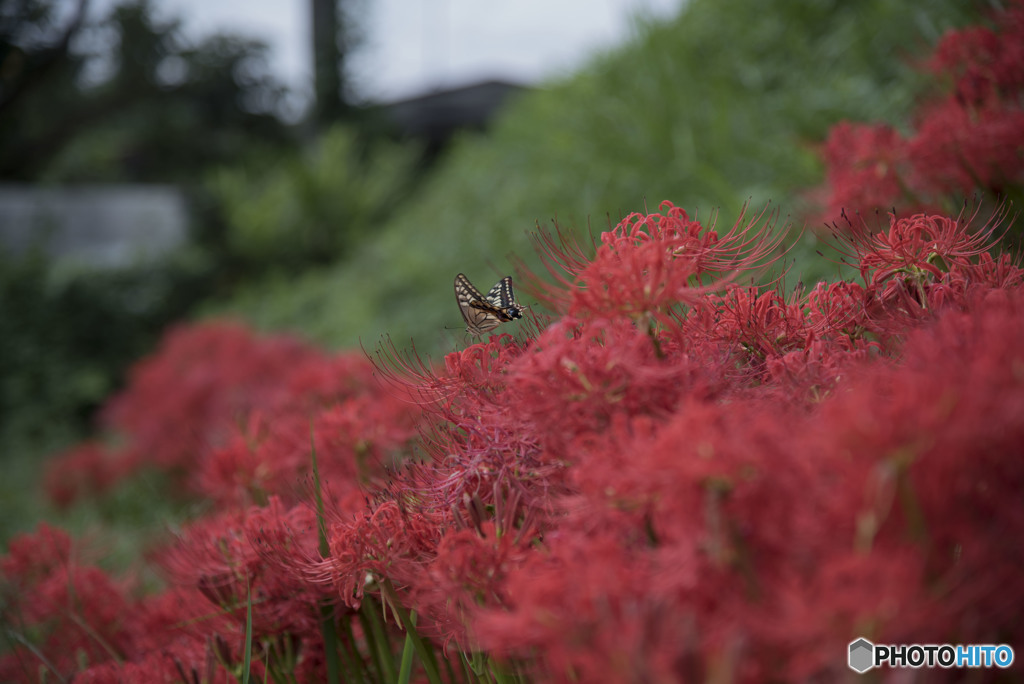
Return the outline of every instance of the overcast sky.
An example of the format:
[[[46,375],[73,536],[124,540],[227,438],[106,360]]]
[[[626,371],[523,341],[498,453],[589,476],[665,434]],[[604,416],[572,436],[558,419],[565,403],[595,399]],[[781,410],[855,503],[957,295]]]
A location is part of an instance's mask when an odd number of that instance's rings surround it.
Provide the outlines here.
[[[431,90],[491,78],[530,83],[573,71],[591,55],[618,45],[632,36],[631,15],[674,16],[683,0],[409,0],[359,0],[356,4],[369,12],[363,23],[365,42],[352,67],[357,88],[364,97],[377,101],[397,99]],[[167,16],[182,17],[186,33],[196,37],[219,31],[230,31],[264,39],[272,46],[273,66],[278,75],[297,92],[308,94],[312,86],[308,0],[151,0]],[[95,9],[109,6],[114,0],[101,0]]]

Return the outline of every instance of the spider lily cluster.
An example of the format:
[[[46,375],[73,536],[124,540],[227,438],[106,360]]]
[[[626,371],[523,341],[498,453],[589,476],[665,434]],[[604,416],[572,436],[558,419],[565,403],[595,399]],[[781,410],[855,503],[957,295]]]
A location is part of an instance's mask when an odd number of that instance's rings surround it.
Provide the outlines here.
[[[631,216],[604,238],[593,261],[564,271],[564,314],[520,340],[504,334],[447,355],[442,369],[385,346],[374,367],[362,356],[329,356],[284,338],[258,339],[236,325],[212,324],[176,330],[107,409],[108,422],[130,438],[119,451],[86,444],[53,465],[48,482],[54,499],[65,502],[146,461],[180,474],[181,484],[217,505],[155,556],[171,588],[145,598],[88,563],[65,533],[46,527],[13,543],[2,572],[20,591],[6,606],[37,633],[49,667],[82,681],[224,680],[242,664],[247,609],[251,609],[252,672],[322,680],[330,648],[347,654],[346,663],[388,682],[386,660],[397,660],[403,622],[414,611],[439,679],[461,681],[491,674],[541,681],[687,681],[723,671],[740,682],[838,676],[845,666],[845,643],[858,634],[888,643],[1011,642],[1017,638],[1024,591],[1014,539],[1023,532],[1018,514],[1024,440],[1024,274],[1011,258],[991,255],[993,224],[979,232],[966,217],[919,216],[894,220],[883,234],[849,233],[849,253],[862,265],[862,281],[821,284],[800,295],[731,283],[716,291],[699,264],[714,264],[715,274],[742,272],[761,260],[764,230],[741,250],[666,202],[658,214]],[[1,662],[5,679],[23,679],[29,653],[17,648]],[[312,434],[321,484],[308,480]],[[324,608],[335,639],[325,643]],[[677,283],[673,259],[689,274]]]
[[[549,278],[521,272],[519,282],[553,313],[446,355],[440,365],[384,344],[372,362],[360,354],[329,355],[287,338],[259,338],[240,326],[217,323],[179,328],[136,369],[126,390],[106,407],[105,425],[123,437],[118,447],[87,443],[52,462],[47,477],[48,492],[61,505],[105,491],[141,466],[163,469],[190,493],[210,501],[210,511],[151,554],[168,587],[155,595],[99,570],[79,543],[47,525],[14,541],[0,563],[6,585],[4,610],[15,644],[0,660],[0,679],[14,682],[74,676],[75,682],[224,682],[250,675],[262,681],[644,682],[836,680],[846,672],[846,644],[860,636],[878,643],[1020,643],[1024,636],[1020,496],[1024,486],[1024,274],[1017,260],[996,250],[1010,218],[998,211],[986,221],[979,213],[894,215],[877,231],[854,219],[836,227],[858,279],[792,289],[744,284],[780,254],[770,213],[717,230],[667,202],[655,213],[630,215],[591,248],[559,235],[538,236]],[[930,676],[956,678],[959,672],[936,670]]]
[[[833,127],[823,149],[829,184],[818,194],[824,220],[832,221],[843,212],[889,211],[894,206],[907,213],[922,211],[953,211],[962,199],[981,196],[991,203],[1010,197],[1019,205],[1021,183],[1024,178],[1024,111],[1021,107],[1021,89],[1024,84],[1024,10],[1018,0],[992,16],[991,26],[971,27],[947,34],[925,65],[932,74],[953,86],[944,96],[925,99],[917,109],[912,129],[905,135],[891,125],[843,122]]]

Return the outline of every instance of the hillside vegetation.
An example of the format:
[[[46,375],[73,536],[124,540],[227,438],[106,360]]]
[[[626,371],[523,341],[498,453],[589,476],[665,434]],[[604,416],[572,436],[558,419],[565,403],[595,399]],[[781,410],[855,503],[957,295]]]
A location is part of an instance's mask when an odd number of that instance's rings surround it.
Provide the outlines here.
[[[447,350],[463,334],[451,290],[453,274],[463,271],[483,289],[510,271],[509,252],[536,265],[527,234],[539,225],[600,232],[626,215],[669,199],[704,221],[717,211],[719,224],[732,224],[747,201],[756,212],[770,202],[781,210],[780,222],[804,226],[802,192],[822,178],[817,149],[829,126],[842,119],[901,122],[923,82],[914,62],[946,30],[972,18],[964,3],[947,0],[921,5],[885,0],[858,3],[778,0],[753,4],[746,0],[693,0],[675,20],[659,24],[637,22],[634,42],[599,57],[574,77],[541,86],[510,105],[488,135],[467,135],[458,141],[436,174],[350,257],[335,266],[297,278],[279,278],[250,289],[231,302],[210,307],[211,313],[237,315],[264,329],[291,329],[332,347],[371,346],[385,333],[400,343],[414,337],[420,350]],[[818,247],[806,232],[796,258]],[[818,260],[817,272],[797,273],[810,282],[825,275]]]

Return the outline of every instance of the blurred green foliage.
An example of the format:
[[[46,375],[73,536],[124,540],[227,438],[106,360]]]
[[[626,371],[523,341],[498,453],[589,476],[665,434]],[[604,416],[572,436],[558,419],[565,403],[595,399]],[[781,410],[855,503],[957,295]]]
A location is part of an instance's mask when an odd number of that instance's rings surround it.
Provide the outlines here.
[[[166,322],[183,316],[206,288],[208,271],[203,261],[183,256],[158,266],[146,265],[116,270],[58,271],[36,253],[18,258],[0,257],[0,320],[4,323],[0,340],[0,426],[0,444],[25,443],[55,443],[83,432],[94,410],[119,384],[127,362],[152,347]]]
[[[113,531],[103,535],[119,558],[130,559],[139,547],[126,527],[137,529],[143,521],[156,520],[171,507],[182,505],[167,498],[154,498],[146,491],[161,485],[152,478],[138,481],[139,497],[119,493],[107,503],[94,502],[61,515],[49,508],[38,480],[44,457],[81,439],[92,426],[94,412],[122,382],[129,363],[153,348],[167,322],[182,318],[209,287],[209,264],[197,254],[182,254],[160,265],[151,264],[111,271],[56,269],[36,252],[17,258],[0,254],[0,454],[5,474],[0,480],[0,541],[30,528],[42,517],[79,532],[110,526],[103,522],[119,520]],[[134,509],[144,504],[155,513],[141,517]],[[135,537],[149,533],[136,530]]]
[[[200,180],[211,165],[287,152],[296,146],[293,128],[278,118],[285,89],[271,76],[266,45],[240,36],[214,35],[195,43],[186,40],[177,21],[158,11],[152,0],[125,0],[88,13],[86,1],[10,0],[0,12],[0,182],[51,184],[122,182],[177,183],[201,203]],[[95,408],[117,387],[127,365],[151,348],[164,325],[185,315],[195,302],[224,287],[223,269],[212,267],[226,255],[202,243],[205,252],[173,256],[167,263],[112,271],[58,271],[39,254],[0,256],[0,449],[7,452],[40,451],[81,434]],[[217,230],[215,226],[194,232],[204,237]]]
[[[851,3],[840,0],[691,0],[677,19],[660,24],[637,22],[634,42],[599,58],[579,74],[524,95],[507,109],[489,136],[465,135],[437,170],[372,238],[339,264],[295,278],[277,278],[246,289],[228,303],[209,306],[207,312],[240,314],[261,327],[295,329],[331,346],[373,345],[381,334],[390,334],[400,345],[415,336],[418,349],[436,353],[463,339],[462,324],[453,301],[452,278],[461,270],[483,288],[509,271],[505,257],[511,251],[536,266],[527,233],[539,223],[599,232],[632,211],[654,210],[667,198],[706,222],[717,212],[717,222],[731,226],[746,202],[757,212],[769,201],[783,210],[781,223],[804,210],[803,192],[822,180],[815,149],[831,125],[843,118],[901,123],[927,82],[913,64],[947,29],[971,21],[980,8],[958,0],[937,0],[928,4],[873,0]],[[812,232],[805,232],[794,250],[799,276],[808,281],[835,274],[836,266],[813,255],[820,246]]]
[[[272,74],[266,44],[243,36],[218,34],[191,41],[175,18],[153,0],[117,0],[97,8],[84,0],[9,0],[0,11],[0,182],[54,185],[86,183],[174,183],[188,195],[195,210],[194,247],[163,262],[116,270],[75,270],[50,262],[38,252],[19,257],[0,253],[0,449],[7,476],[0,484],[0,539],[38,519],[43,502],[37,483],[39,465],[46,454],[80,439],[90,429],[95,410],[120,386],[130,364],[152,349],[166,325],[187,315],[199,300],[217,296],[253,274],[333,261],[347,243],[384,218],[406,187],[411,149],[355,147],[352,134],[330,134],[309,154],[298,151],[304,129],[288,121],[290,95]],[[203,184],[214,168],[236,167],[219,173],[212,195]]]
[[[224,219],[224,258],[240,262],[239,267],[250,272],[262,270],[294,272],[310,265],[332,263],[347,255],[351,248],[373,233],[408,192],[418,159],[418,150],[381,139],[370,142],[361,138],[352,126],[340,125],[327,131],[310,150],[269,160],[259,159],[222,167],[210,174],[208,188]]]
[[[154,575],[154,567],[145,561],[148,552],[167,542],[176,530],[176,522],[197,518],[207,510],[196,502],[184,500],[179,490],[172,486],[166,474],[145,470],[121,482],[101,497],[80,499],[72,508],[58,509],[46,498],[37,483],[41,463],[46,454],[33,446],[18,451],[19,457],[5,460],[5,477],[0,480],[0,544],[4,544],[15,535],[33,530],[43,520],[70,533],[73,538],[82,542],[83,557],[106,569],[120,573],[131,573],[148,589],[160,589],[162,580]]]

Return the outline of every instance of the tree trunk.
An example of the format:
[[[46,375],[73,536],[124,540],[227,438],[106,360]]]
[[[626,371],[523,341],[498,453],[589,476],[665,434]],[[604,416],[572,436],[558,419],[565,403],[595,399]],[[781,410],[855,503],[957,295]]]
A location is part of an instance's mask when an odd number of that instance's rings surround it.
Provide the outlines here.
[[[344,53],[341,39],[342,15],[338,7],[338,0],[311,0],[312,8],[312,40],[314,56],[314,77],[315,103],[313,113],[314,124],[319,128],[344,117],[347,111],[347,107],[343,90],[343,67]]]

